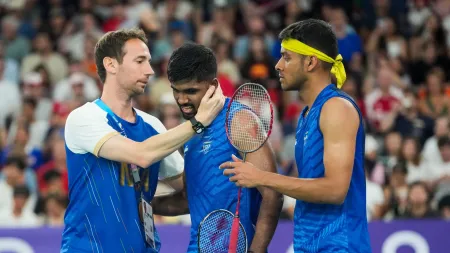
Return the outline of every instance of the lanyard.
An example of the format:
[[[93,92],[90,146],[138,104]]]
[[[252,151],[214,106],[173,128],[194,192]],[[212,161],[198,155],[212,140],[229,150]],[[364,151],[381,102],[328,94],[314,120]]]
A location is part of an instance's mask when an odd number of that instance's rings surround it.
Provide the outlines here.
[[[96,104],[103,110],[109,114],[112,117],[116,124],[120,129],[120,134],[124,136],[125,137],[127,137],[125,130],[122,125],[117,118],[110,108],[100,99],[97,99],[93,102]],[[136,190],[140,188],[141,192],[141,198],[143,195],[143,191],[142,193],[143,185],[143,184],[140,179],[139,171],[137,166],[133,164],[130,164],[132,175],[133,182]]]

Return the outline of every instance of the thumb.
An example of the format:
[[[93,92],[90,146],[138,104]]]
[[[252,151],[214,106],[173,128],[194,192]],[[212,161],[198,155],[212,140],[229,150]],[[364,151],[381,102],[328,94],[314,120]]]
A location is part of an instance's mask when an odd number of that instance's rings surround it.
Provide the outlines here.
[[[237,162],[241,162],[242,160],[237,157],[233,154],[232,157],[233,161]]]

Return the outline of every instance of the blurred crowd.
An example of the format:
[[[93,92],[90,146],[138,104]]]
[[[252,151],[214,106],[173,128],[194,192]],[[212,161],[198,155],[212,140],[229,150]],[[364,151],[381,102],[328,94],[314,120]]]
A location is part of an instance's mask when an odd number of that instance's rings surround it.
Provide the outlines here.
[[[342,89],[357,101],[362,111],[366,128],[367,216],[369,220],[438,218],[450,220],[450,0],[229,0],[78,0],[0,0],[0,223],[0,227],[62,226],[64,213],[68,202],[68,183],[64,141],[63,137],[65,120],[72,110],[100,96],[102,87],[96,72],[93,46],[104,33],[122,28],[140,27],[147,34],[155,75],[150,80],[145,93],[134,100],[136,107],[158,117],[169,130],[183,121],[173,96],[166,72],[168,59],[173,50],[189,40],[211,47],[216,54],[219,68],[219,81],[225,94],[230,96],[240,84],[250,81],[260,83],[267,88],[276,107],[276,121],[270,141],[277,157],[279,174],[296,176],[297,170],[294,159],[295,127],[303,105],[296,92],[282,92],[274,66],[280,55],[280,43],[276,37],[283,27],[296,21],[308,18],[320,18],[330,23],[335,31],[347,71],[347,80]],[[292,218],[295,201],[286,196],[282,217],[288,219]],[[189,223],[188,216],[176,217],[156,217],[159,223]]]

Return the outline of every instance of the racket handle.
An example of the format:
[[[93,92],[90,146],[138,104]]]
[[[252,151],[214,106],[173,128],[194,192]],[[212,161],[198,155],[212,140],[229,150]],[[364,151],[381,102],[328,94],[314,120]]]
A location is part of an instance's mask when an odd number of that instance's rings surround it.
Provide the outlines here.
[[[237,251],[237,245],[239,233],[239,217],[235,217],[233,220],[232,229],[231,227],[230,241],[228,253],[236,253]]]

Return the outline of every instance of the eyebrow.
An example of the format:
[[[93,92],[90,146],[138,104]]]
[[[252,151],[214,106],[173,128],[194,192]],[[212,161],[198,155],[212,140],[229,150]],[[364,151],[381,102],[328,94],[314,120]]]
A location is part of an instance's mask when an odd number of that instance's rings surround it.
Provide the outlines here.
[[[145,55],[142,55],[135,57],[135,60],[147,60],[148,58],[148,61],[151,61],[151,57],[143,56]]]

